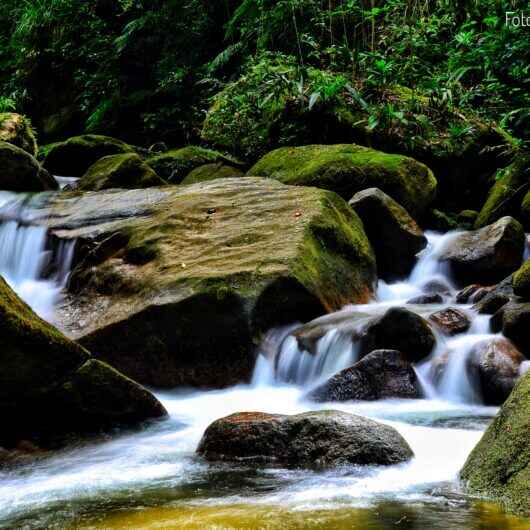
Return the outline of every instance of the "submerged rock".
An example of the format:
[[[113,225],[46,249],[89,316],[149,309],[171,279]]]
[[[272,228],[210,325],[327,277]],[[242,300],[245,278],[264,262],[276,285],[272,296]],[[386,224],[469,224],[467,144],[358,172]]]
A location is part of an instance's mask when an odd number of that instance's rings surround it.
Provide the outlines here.
[[[50,172],[55,175],[63,176],[80,177],[96,162],[101,158],[106,156],[134,152],[134,148],[122,141],[111,137],[90,134],[70,138],[65,141],[52,144],[41,149],[43,156],[43,166]]]
[[[355,194],[349,203],[362,220],[365,231],[373,247],[376,257],[379,278],[389,281],[403,278],[409,275],[416,261],[416,255],[427,246],[427,240],[422,231],[405,209],[385,193],[376,188],[370,188]]]
[[[77,189],[84,191],[98,191],[106,189],[114,188],[137,189],[164,185],[165,183],[136,153],[126,153],[125,154],[109,155],[101,158],[91,166],[78,182]]]
[[[433,313],[429,316],[429,320],[440,330],[447,335],[454,335],[465,332],[471,327],[471,321],[465,313],[455,308],[450,307]]]
[[[497,283],[513,272],[520,266],[525,244],[525,237],[523,229],[520,223],[511,217],[503,217],[495,223],[475,231],[465,232],[455,237],[440,256],[440,260],[448,262],[457,280],[465,284],[470,282],[485,283]]]
[[[500,405],[506,400],[520,376],[520,367],[525,358],[510,341],[502,338],[482,341],[474,346],[468,359],[467,367],[473,380],[477,382],[480,394],[487,405]]]
[[[360,340],[360,355],[363,356],[375,350],[384,349],[398,350],[411,362],[417,362],[427,357],[431,352],[436,344],[436,340],[431,328],[427,321],[415,313],[401,307],[395,307],[389,309],[384,315],[368,325],[364,331]]]
[[[237,159],[214,150],[196,146],[187,146],[185,147],[171,150],[151,157],[147,159],[147,163],[154,169],[157,174],[171,184],[179,184],[195,169],[205,165],[222,163],[222,164],[236,168],[241,167],[241,163]],[[197,179],[191,176],[189,180],[197,181],[210,180],[212,179]]]
[[[34,157],[37,155],[37,143],[34,131],[28,118],[22,115],[14,113],[5,112],[0,114],[0,141],[7,142],[16,146],[25,151]]]
[[[402,155],[387,154],[376,150],[352,144],[338,145],[309,145],[298,147],[286,147],[275,150],[267,154],[248,171],[248,176],[260,176],[275,179],[286,184],[302,186],[313,186],[333,191],[348,200],[357,192],[370,188],[377,187],[396,201],[411,215],[420,218],[433,199],[436,191],[436,180],[428,167],[413,159]]]
[[[470,492],[496,499],[508,510],[530,518],[530,372],[527,372],[520,380],[483,436],[468,458],[461,472],[461,476]]]
[[[363,417],[337,411],[316,411],[291,416],[256,412],[240,412],[215,421],[207,428],[196,452],[209,461],[222,461],[239,462],[251,465],[298,467],[327,467],[345,465],[391,465],[407,461],[413,456],[413,452],[402,436],[393,428]]]
[[[34,157],[21,148],[6,142],[0,140],[0,189],[3,190],[17,192],[38,192],[48,190],[54,190],[58,187],[57,183],[49,173],[43,169]]]
[[[68,339],[57,330],[42,320],[25,304],[20,300],[4,281],[0,278],[0,411],[4,427],[0,433],[0,445],[12,446],[21,440],[33,440],[40,444],[63,443],[68,437],[96,433],[108,430],[120,425],[134,425],[147,419],[160,417],[166,414],[162,405],[145,389],[102,362],[93,359],[84,348]]]
[[[317,402],[360,400],[375,400],[389,398],[420,398],[422,394],[422,389],[412,366],[398,350],[376,350],[367,355],[351,367],[347,368],[336,374],[309,394],[309,398]]]
[[[71,294],[62,314],[63,327],[98,357],[142,383],[160,387],[190,386],[223,387],[249,380],[254,364],[254,342],[270,327],[308,320],[349,303],[365,303],[371,298],[376,277],[374,256],[359,219],[343,200],[333,193],[313,188],[289,187],[268,179],[236,178],[217,180],[200,184],[127,191],[109,191],[54,197],[44,220],[55,234],[64,238],[78,238],[77,264],[71,276]]]

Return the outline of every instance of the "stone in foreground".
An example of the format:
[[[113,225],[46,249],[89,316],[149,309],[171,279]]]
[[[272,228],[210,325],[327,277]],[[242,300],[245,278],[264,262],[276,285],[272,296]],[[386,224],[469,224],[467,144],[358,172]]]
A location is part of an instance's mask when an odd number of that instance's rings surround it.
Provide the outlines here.
[[[221,461],[236,462],[253,465],[316,468],[349,465],[390,465],[405,462],[413,457],[413,452],[403,437],[393,428],[363,417],[337,411],[316,411],[291,416],[258,412],[240,412],[215,421],[207,428],[196,452],[209,461]]]
[[[63,327],[99,358],[141,383],[159,387],[191,386],[207,388],[225,387],[250,379],[254,363],[254,340],[271,327],[309,320],[350,303],[367,302],[372,295],[375,281],[375,259],[358,217],[341,198],[332,193],[314,188],[290,187],[269,179],[237,178],[215,180],[200,184],[136,190],[63,195],[53,198],[44,220],[58,237],[78,240],[77,266],[72,274],[70,285],[73,292],[61,314]]]
[[[417,254],[427,246],[427,240],[422,231],[405,209],[388,195],[377,188],[370,188],[355,194],[349,203],[362,220],[366,233],[376,254],[378,277],[387,281],[391,281],[407,277],[415,264]]]
[[[310,145],[298,147],[288,147],[277,149],[267,154],[248,171],[248,176],[260,176],[275,179],[286,184],[304,186],[313,186],[333,191],[348,200],[357,192],[374,187],[379,188],[406,209],[409,214],[416,218],[420,218],[434,199],[437,183],[430,169],[423,164],[411,158],[401,155],[390,154],[353,144],[341,144],[337,145]]]
[[[44,445],[61,444],[67,439],[81,435],[95,434],[123,425],[134,425],[148,419],[164,416],[166,412],[156,398],[145,389],[102,362],[96,360],[82,347],[66,338],[57,330],[42,320],[25,304],[20,300],[4,281],[0,278],[0,413],[3,424],[0,434],[0,446],[13,447],[21,440],[31,440]]]
[[[412,365],[407,361],[401,353],[395,350],[375,350],[354,365],[339,372],[309,394],[309,398],[317,402],[336,401],[365,400],[374,400],[390,398],[414,399],[422,396],[421,386]]]
[[[492,498],[502,503],[507,510],[530,518],[530,372],[527,372],[520,380],[475,448],[470,455],[460,475],[470,492]]]

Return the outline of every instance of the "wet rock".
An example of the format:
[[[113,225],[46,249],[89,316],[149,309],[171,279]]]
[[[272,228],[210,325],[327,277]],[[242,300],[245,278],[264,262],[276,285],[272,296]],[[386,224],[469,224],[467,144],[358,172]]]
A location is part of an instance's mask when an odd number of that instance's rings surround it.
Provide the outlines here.
[[[384,349],[398,350],[404,354],[405,358],[411,362],[417,362],[427,357],[434,348],[436,340],[431,328],[427,321],[415,313],[403,308],[396,307],[390,309],[380,318],[369,324],[363,332],[360,342],[360,355],[363,356],[375,350]]]
[[[222,461],[239,462],[252,465],[319,468],[346,465],[390,465],[404,462],[412,458],[413,454],[408,444],[395,429],[366,418],[337,411],[316,411],[291,416],[256,412],[242,412],[217,420],[207,428],[196,452],[209,461]]]
[[[498,338],[480,342],[473,347],[467,362],[467,367],[473,380],[477,381],[480,393],[486,405],[500,405],[506,400],[516,383],[520,375],[520,366],[525,359],[521,352],[509,341],[503,338]]]
[[[106,136],[88,134],[70,138],[63,142],[59,142],[43,147],[41,150],[43,161],[43,166],[50,172],[55,175],[63,176],[80,177],[96,162],[101,158],[106,156],[134,152],[134,148],[124,142],[114,138]]]
[[[38,192],[48,190],[55,190],[58,186],[56,181],[51,177],[47,171],[43,170],[37,160],[31,155],[24,150],[10,143],[0,141],[0,190],[16,192]]]
[[[124,154],[111,155],[101,158],[91,166],[78,182],[77,189],[84,191],[97,191],[114,188],[133,189],[145,188],[164,185],[165,183],[136,153],[126,153]]]
[[[9,143],[14,145],[25,151],[34,157],[37,155],[37,143],[34,131],[28,118],[22,115],[15,113],[4,112],[0,114],[0,141]]]
[[[470,492],[497,500],[509,511],[528,517],[530,516],[530,479],[528,471],[530,467],[530,452],[528,442],[530,438],[530,372],[527,372],[520,380],[467,460],[461,472],[461,477]]]
[[[438,294],[423,294],[425,295],[420,295],[410,299],[406,302],[407,304],[416,305],[439,304],[443,303],[443,299],[442,295]]]
[[[465,332],[471,327],[471,321],[465,313],[455,308],[447,308],[433,313],[429,316],[429,320],[441,331],[447,335],[454,335]]]
[[[109,430],[121,425],[136,425],[145,420],[165,415],[165,409],[147,390],[103,363],[92,358],[84,348],[66,338],[57,330],[36,316],[31,309],[20,300],[4,281],[0,279],[0,412],[5,426],[0,432],[0,444],[11,448],[21,440],[36,441],[40,444],[62,444],[67,439],[73,436],[93,434]]]
[[[478,284],[471,284],[459,291],[456,296],[456,302],[460,304],[473,303],[479,302],[482,299],[494,288],[492,287],[485,287]]]
[[[307,145],[299,147],[288,147],[277,149],[267,154],[248,171],[248,176],[260,176],[275,179],[286,184],[302,186],[313,186],[334,191],[348,201],[355,193],[376,186],[396,201],[412,216],[419,218],[434,198],[436,189],[436,180],[428,167],[407,156],[389,154],[353,144],[342,144],[338,145]]]
[[[493,314],[509,302],[515,300],[515,295],[513,291],[513,276],[510,275],[497,285],[485,288],[486,292],[472,307],[481,314]]]
[[[254,341],[272,327],[306,321],[350,303],[365,303],[371,298],[376,277],[374,256],[359,219],[343,200],[334,194],[313,188],[289,187],[269,179],[235,178],[190,185],[123,191],[107,191],[54,197],[43,219],[55,234],[64,238],[78,238],[78,248],[91,248],[78,263],[71,276],[72,292],[60,314],[62,326],[100,359],[141,383],[159,387],[191,386],[212,388],[225,387],[250,379],[254,363]]]
[[[475,231],[462,233],[455,237],[441,254],[440,259],[449,263],[453,273],[458,281],[465,284],[473,281],[479,283],[492,284],[500,281],[517,269],[521,263],[525,242],[524,232],[520,223],[511,217],[504,217],[493,224]]]
[[[427,282],[422,285],[422,289],[425,293],[430,294],[438,294],[444,296],[450,296],[452,291],[451,286],[447,282],[438,279],[434,279]]]
[[[515,295],[522,297],[526,299],[530,298],[530,259],[528,259],[514,275],[512,284]]]
[[[400,352],[393,350],[376,350],[367,355],[353,366],[336,374],[323,384],[314,390],[308,395],[309,399],[320,402],[333,401],[366,400],[375,400],[389,398],[421,398],[422,390],[413,367]]]
[[[521,303],[511,302],[504,306],[496,313],[492,319],[492,326],[495,332],[502,330],[503,335],[512,341],[527,358],[530,358],[530,303]]]
[[[427,241],[422,231],[405,209],[385,193],[377,188],[369,188],[355,194],[349,203],[362,220],[365,230],[375,252],[377,263],[378,277],[387,281],[399,279],[408,276],[416,261],[416,255],[427,246]]]

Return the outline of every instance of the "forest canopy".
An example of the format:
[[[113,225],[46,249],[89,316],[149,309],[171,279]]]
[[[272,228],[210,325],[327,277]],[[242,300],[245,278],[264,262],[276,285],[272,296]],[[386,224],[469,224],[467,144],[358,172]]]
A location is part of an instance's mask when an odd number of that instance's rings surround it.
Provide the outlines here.
[[[43,141],[51,141],[82,132],[111,134],[142,145],[161,140],[176,144],[199,140],[207,112],[226,88],[246,78],[245,93],[236,95],[231,110],[244,114],[252,104],[273,113],[276,105],[303,104],[309,111],[346,98],[368,109],[368,125],[375,130],[392,122],[414,121],[420,134],[429,127],[418,122],[420,114],[380,95],[387,89],[394,93],[412,90],[444,109],[462,116],[475,115],[501,125],[521,142],[528,140],[530,132],[530,29],[506,24],[506,11],[530,11],[529,1],[465,0],[4,0],[0,28],[0,111],[14,110],[30,115]],[[466,120],[452,120],[448,128],[457,139],[466,132]],[[372,106],[376,91],[379,104]]]

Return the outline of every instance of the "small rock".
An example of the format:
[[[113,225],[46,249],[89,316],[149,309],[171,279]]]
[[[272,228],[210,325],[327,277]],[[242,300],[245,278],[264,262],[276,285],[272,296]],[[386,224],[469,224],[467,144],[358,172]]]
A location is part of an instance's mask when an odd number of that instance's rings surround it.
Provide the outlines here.
[[[439,294],[428,294],[420,295],[416,297],[412,298],[405,303],[409,304],[423,305],[426,304],[439,304],[443,303],[443,297]]]
[[[469,329],[471,322],[467,315],[463,312],[454,308],[447,308],[431,314],[429,317],[429,321],[433,322],[439,330],[448,335],[455,335],[461,333],[463,333]]]

